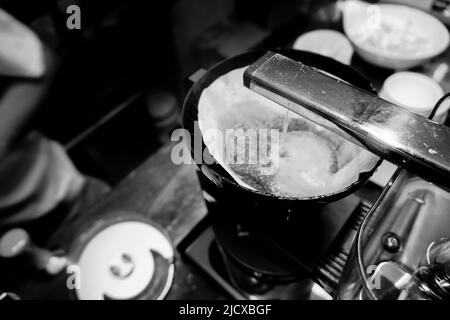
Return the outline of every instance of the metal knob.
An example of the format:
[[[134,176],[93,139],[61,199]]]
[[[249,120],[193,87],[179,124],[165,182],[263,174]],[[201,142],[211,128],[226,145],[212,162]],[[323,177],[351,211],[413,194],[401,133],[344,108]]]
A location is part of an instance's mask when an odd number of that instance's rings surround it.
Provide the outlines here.
[[[61,257],[46,249],[41,248],[33,244],[29,235],[25,230],[18,228],[9,231],[2,235],[0,239],[0,257],[5,258],[12,258],[24,255],[29,255],[33,263],[38,269],[46,271],[49,275],[55,275],[64,269],[68,264],[68,259],[65,257]]]
[[[4,258],[10,258],[18,256],[25,252],[30,248],[31,242],[30,238],[28,234],[25,230],[21,229],[12,229],[4,234],[0,239],[0,256]]]

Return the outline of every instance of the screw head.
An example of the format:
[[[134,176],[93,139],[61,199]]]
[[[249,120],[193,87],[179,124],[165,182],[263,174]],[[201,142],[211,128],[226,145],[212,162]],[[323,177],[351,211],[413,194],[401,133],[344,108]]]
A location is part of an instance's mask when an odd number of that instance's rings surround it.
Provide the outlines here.
[[[392,253],[394,253],[398,252],[401,246],[401,242],[398,236],[394,234],[390,233],[385,236],[383,240],[383,245],[386,250]]]

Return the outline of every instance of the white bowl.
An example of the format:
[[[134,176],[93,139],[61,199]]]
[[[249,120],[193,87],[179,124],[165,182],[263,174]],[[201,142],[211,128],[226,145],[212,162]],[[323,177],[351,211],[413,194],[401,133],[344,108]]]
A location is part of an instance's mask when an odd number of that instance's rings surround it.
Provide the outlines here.
[[[351,0],[344,3],[343,12],[343,23],[344,31],[354,46],[356,51],[363,59],[372,64],[391,69],[402,70],[414,67],[441,53],[449,46],[449,33],[445,26],[436,18],[420,10],[405,6],[389,4],[369,5],[360,1]]]
[[[297,38],[293,45],[293,49],[308,51],[332,58],[344,64],[350,64],[353,53],[353,47],[345,35],[335,30],[323,29],[311,31],[303,34]]]

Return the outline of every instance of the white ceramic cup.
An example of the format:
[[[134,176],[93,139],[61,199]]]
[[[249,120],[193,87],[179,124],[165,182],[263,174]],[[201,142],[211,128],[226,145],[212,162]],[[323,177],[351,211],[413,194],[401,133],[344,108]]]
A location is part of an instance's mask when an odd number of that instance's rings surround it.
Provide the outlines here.
[[[444,94],[443,90],[438,82],[427,76],[419,73],[411,72],[397,72],[386,79],[380,92],[379,96],[384,99],[407,109],[415,113],[428,117],[437,102]],[[439,120],[447,110],[444,110],[447,108],[441,107],[435,117],[435,119]]]

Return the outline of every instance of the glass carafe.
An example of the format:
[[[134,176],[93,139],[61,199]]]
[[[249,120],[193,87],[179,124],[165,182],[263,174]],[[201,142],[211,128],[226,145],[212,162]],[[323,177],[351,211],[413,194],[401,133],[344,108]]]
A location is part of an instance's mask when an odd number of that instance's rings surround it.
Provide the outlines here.
[[[356,236],[341,279],[336,298],[341,299],[387,299],[391,300],[422,299],[450,300],[450,194],[438,187],[417,177],[402,169],[398,169],[385,189],[364,220]]]

